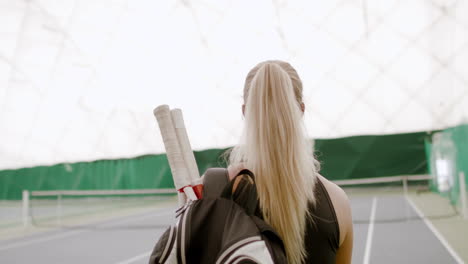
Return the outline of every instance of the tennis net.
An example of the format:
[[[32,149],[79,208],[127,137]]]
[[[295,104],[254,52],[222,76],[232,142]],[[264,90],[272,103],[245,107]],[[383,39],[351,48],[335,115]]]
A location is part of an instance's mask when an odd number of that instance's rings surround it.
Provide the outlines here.
[[[159,218],[151,224],[135,223],[119,226],[123,228],[153,228],[173,219],[173,213],[177,206],[177,197],[174,189],[149,189],[145,190],[95,190],[89,191],[77,190],[38,191],[24,192],[23,197],[23,225],[70,228],[97,228],[102,227],[101,223],[106,220],[156,211],[164,208],[168,210],[168,215],[165,219]],[[427,175],[396,176],[333,181],[344,189],[351,201],[353,220],[356,224],[370,222],[370,209],[375,201],[379,203],[379,210],[385,207],[385,211],[376,213],[375,222],[387,222],[410,221],[416,219],[421,219],[421,215],[416,214],[409,204],[407,197],[413,195],[422,195],[430,193],[429,184],[431,177]],[[439,213],[422,217],[435,218],[452,217],[459,214],[455,208],[446,208]]]
[[[435,219],[456,217],[460,215],[459,211],[453,206],[448,201],[431,205],[434,209],[429,213],[422,214],[415,206],[414,199],[423,204],[434,203],[435,194],[430,190],[430,183],[433,178],[429,175],[404,175],[400,176],[395,176],[347,180],[335,181],[347,194],[351,202],[351,206],[354,224],[366,224],[370,222],[379,223],[386,223],[410,221],[415,221],[425,219]]]
[[[134,215],[141,215],[147,213],[153,213],[158,210],[165,208],[175,208],[177,202],[176,191],[173,189],[140,189],[138,190],[64,190],[23,192],[23,225],[27,226],[31,225],[39,227],[83,228],[103,228],[106,221],[118,219]],[[150,228],[155,226],[136,223],[118,227],[133,228],[142,228],[146,227]]]

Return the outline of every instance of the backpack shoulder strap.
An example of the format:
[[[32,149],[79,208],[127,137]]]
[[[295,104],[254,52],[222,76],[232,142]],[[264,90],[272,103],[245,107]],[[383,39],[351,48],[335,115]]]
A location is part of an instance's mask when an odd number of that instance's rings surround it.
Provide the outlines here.
[[[203,197],[212,198],[219,198],[222,192],[226,185],[230,182],[229,179],[228,170],[225,168],[209,168],[205,173],[203,179]]]

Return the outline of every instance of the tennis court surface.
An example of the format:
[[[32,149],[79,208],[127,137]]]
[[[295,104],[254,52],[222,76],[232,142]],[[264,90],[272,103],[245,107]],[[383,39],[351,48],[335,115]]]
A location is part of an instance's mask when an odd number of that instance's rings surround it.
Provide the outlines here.
[[[175,197],[167,195],[160,195],[155,198],[138,196],[130,199],[120,198],[110,198],[62,199],[59,205],[56,200],[39,199],[31,201],[32,226],[25,228],[21,225],[21,202],[1,202],[0,263],[127,263],[147,263],[150,252],[159,236],[174,220],[174,211],[177,206]],[[465,263],[467,259],[468,222],[445,199],[418,186],[409,186],[406,193],[398,184],[360,188],[351,187],[346,189],[351,201],[353,216],[355,237],[354,242],[353,263],[432,263],[436,264],[457,263]]]

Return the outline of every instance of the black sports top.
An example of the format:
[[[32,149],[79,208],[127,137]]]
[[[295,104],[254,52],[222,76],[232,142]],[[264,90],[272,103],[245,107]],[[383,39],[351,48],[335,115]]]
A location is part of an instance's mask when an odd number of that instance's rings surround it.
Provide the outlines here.
[[[311,203],[309,210],[311,217],[308,219],[305,236],[305,247],[307,251],[307,255],[305,263],[318,264],[322,264],[335,263],[337,251],[339,247],[339,243],[340,235],[338,222],[332,202],[328,193],[325,187],[318,178],[315,190],[316,204],[314,207]],[[262,218],[262,214],[256,201],[256,191],[243,177],[239,183],[233,195],[235,201],[240,204],[248,211]],[[246,174],[252,177],[251,171],[243,170],[238,175]],[[232,185],[226,189],[231,191]],[[254,206],[251,206],[253,202]]]
[[[336,255],[339,245],[340,235],[338,222],[334,208],[331,200],[326,189],[321,181],[318,178],[315,190],[316,200],[316,204],[315,209],[312,205],[310,208],[312,222],[309,218],[305,236],[305,247],[308,253],[305,263],[318,263],[320,264],[335,263]]]

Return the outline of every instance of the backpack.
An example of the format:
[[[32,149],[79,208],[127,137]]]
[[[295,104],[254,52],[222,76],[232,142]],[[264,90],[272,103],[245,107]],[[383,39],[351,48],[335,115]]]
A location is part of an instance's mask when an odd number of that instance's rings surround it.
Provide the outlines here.
[[[168,264],[177,263],[183,264],[190,263],[229,263],[244,264],[259,263],[263,264],[274,263],[287,263],[284,246],[282,240],[272,227],[258,217],[257,196],[253,173],[247,170],[241,171],[236,177],[243,177],[233,194],[232,189],[234,181],[229,181],[227,170],[222,168],[213,168],[206,171],[203,181],[203,198],[195,201],[190,201],[176,210],[176,224],[168,228],[158,240],[150,257],[149,263],[154,264],[164,263]]]

